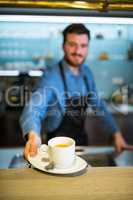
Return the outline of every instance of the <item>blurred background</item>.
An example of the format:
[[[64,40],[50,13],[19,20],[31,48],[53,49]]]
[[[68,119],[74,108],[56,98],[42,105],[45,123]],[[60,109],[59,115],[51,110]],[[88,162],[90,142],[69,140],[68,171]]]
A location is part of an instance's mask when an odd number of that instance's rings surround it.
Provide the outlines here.
[[[35,22],[33,17],[33,22],[15,22],[15,16],[12,22],[8,20],[13,18],[9,17],[5,22],[0,21],[0,70],[17,70],[21,73],[25,73],[29,74],[30,70],[38,70],[43,69],[47,67],[53,66],[63,56],[62,47],[62,31],[69,23],[57,23]],[[88,23],[85,23],[86,27],[91,31],[91,39],[88,58],[86,62],[90,67],[93,71],[99,92],[104,96],[102,97],[109,99],[112,94],[116,88],[117,83],[120,84],[125,84],[132,85],[133,79],[132,73],[133,59],[133,24],[119,24],[119,19],[115,19],[115,24],[109,24],[105,22],[92,24],[91,22],[91,18],[88,18]],[[28,18],[24,20],[28,21]],[[85,22],[87,21],[85,18]]]
[[[68,24],[80,22],[85,24],[91,33],[91,38],[88,57],[87,58],[86,63],[91,69],[94,75],[99,95],[106,101],[109,111],[111,112],[118,123],[125,138],[128,143],[133,144],[133,125],[132,121],[133,117],[133,20],[131,10],[126,10],[110,12],[105,10],[98,12],[95,4],[93,9],[88,9],[61,8],[58,9],[41,7],[33,8],[17,7],[15,3],[14,6],[10,6],[10,1],[7,1],[7,4],[1,4],[0,13],[0,134],[0,149],[2,161],[4,168],[9,162],[11,157],[16,153],[22,152],[24,142],[19,124],[19,119],[23,108],[25,104],[29,99],[34,86],[45,71],[46,68],[53,67],[63,55],[62,46],[62,31]],[[100,127],[95,118],[90,119],[92,125],[89,127],[90,133],[89,137],[90,145],[103,146],[110,146],[110,138]],[[42,134],[44,131],[44,125],[42,125]],[[6,152],[8,149],[8,154],[2,154],[2,152]],[[46,137],[42,136],[44,142]],[[12,148],[12,152],[10,155],[9,152]]]

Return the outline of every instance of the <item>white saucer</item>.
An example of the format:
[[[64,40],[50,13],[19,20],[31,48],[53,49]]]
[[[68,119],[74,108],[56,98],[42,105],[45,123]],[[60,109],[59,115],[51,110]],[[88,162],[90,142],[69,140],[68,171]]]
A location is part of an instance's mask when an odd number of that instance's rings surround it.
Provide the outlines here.
[[[45,172],[47,172],[53,174],[71,174],[75,173],[80,172],[88,167],[88,163],[85,160],[78,156],[76,156],[76,159],[73,165],[70,167],[66,169],[60,169],[55,167],[52,169],[48,169],[50,170],[45,169],[45,165],[46,166],[49,164],[47,163],[49,162],[45,161],[47,157],[47,155],[42,154],[38,153],[37,155],[33,157],[29,156],[28,155],[28,159],[30,163],[33,167]]]

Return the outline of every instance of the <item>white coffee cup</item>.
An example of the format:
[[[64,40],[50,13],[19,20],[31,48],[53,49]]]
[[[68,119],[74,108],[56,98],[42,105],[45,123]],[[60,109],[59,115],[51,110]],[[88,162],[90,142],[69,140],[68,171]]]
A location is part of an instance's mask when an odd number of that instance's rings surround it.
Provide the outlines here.
[[[49,162],[53,162],[54,163],[54,167],[57,168],[64,169],[69,167],[72,166],[75,161],[76,154],[75,153],[75,143],[74,139],[68,137],[64,137],[62,136],[60,137],[55,137],[51,139],[48,141],[48,145],[42,145],[42,147],[40,149],[41,152],[45,152],[47,151],[49,159]]]

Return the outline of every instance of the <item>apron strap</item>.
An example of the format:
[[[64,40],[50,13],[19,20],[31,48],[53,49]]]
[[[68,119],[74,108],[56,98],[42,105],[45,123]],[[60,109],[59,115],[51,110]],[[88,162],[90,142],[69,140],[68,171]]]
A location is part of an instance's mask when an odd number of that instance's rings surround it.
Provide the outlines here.
[[[89,85],[86,75],[83,75],[83,79],[87,90],[89,93],[90,89]]]
[[[64,86],[64,88],[66,99],[69,98],[68,96],[68,92],[67,94],[68,91],[68,88],[66,82],[66,80],[63,68],[61,61],[59,63],[60,72]]]

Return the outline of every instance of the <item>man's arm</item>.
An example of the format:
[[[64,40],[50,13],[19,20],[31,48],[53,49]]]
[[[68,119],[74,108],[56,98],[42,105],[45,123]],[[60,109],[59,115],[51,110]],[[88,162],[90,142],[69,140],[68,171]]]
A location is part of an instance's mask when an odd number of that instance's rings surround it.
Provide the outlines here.
[[[27,104],[24,109],[20,119],[20,123],[23,133],[23,135],[26,139],[26,143],[24,151],[24,155],[26,159],[28,158],[28,154],[32,156],[34,156],[37,152],[37,148],[41,143],[40,131],[41,129],[41,122],[45,117],[46,116],[49,103],[53,98],[53,92],[54,91],[46,89],[48,88],[47,84],[48,84],[47,78],[43,77],[43,78],[38,85],[40,85],[32,95],[29,102]]]
[[[114,142],[117,152],[119,153],[124,150],[133,150],[133,146],[126,143],[123,137],[121,132],[117,132],[113,135],[114,137]]]
[[[102,125],[103,125],[104,129],[106,129],[109,134],[113,135],[114,143],[116,150],[116,151],[120,153],[123,150],[130,147],[130,145],[128,145],[124,139],[120,130],[115,120],[111,114],[108,110],[106,105],[104,101],[101,100],[98,96],[98,95],[95,84],[94,79],[92,73],[91,76],[91,81],[90,88],[91,86],[92,95],[90,99],[91,101],[92,107],[95,111],[96,109],[96,114],[99,118],[100,117]]]

